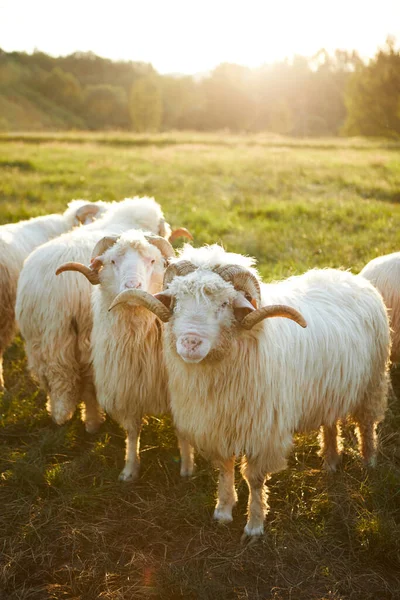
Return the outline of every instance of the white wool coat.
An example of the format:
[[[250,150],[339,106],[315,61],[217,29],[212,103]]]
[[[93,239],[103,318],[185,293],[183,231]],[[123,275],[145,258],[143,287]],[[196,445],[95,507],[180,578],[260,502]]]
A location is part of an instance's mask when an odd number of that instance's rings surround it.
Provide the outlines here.
[[[362,412],[365,417],[377,421],[382,420],[386,406],[387,369],[390,345],[390,338],[387,314],[381,296],[372,285],[363,278],[344,271],[327,269],[314,270],[278,283],[261,285],[262,305],[285,304],[297,309],[308,322],[305,330],[286,318],[266,319],[249,331],[236,329],[222,360],[186,364],[176,352],[176,340],[173,332],[174,316],[165,327],[165,358],[168,375],[173,417],[178,431],[207,457],[227,459],[233,455],[244,454],[248,457],[261,458],[269,473],[285,467],[294,432],[312,430],[322,425],[330,425],[339,419]],[[183,277],[176,277],[168,288],[177,296],[189,285],[197,285],[197,293],[202,294],[209,278],[217,276],[201,269]],[[196,262],[196,252],[192,249],[180,257]],[[214,263],[222,264],[225,258],[220,255]],[[227,255],[224,262],[229,263],[233,260]],[[233,287],[221,279],[221,285]],[[205,262],[197,258],[197,264]],[[207,266],[213,266],[209,259]]]
[[[29,366],[39,379],[43,387],[47,389],[49,371],[64,378],[68,378],[70,373],[72,382],[78,378],[84,368],[88,368],[90,364],[90,338],[92,323],[90,302],[92,286],[80,273],[68,273],[55,277],[56,269],[64,263],[74,261],[89,264],[93,248],[103,236],[119,234],[131,228],[142,228],[158,234],[163,216],[160,206],[151,198],[135,198],[113,203],[111,207],[103,217],[82,229],[76,230],[62,236],[42,246],[30,255],[22,270],[18,286],[16,310],[18,322],[23,336],[25,340]],[[171,233],[168,225],[166,235]],[[69,385],[66,380],[65,387]]]
[[[392,344],[391,359],[394,364],[400,362],[400,253],[399,252],[375,258],[366,265],[359,274],[369,280],[380,292],[388,309],[392,330]]]

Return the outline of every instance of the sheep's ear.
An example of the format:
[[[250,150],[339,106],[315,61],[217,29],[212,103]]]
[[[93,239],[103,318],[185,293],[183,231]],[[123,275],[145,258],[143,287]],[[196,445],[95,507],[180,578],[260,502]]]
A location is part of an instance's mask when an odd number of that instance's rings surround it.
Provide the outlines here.
[[[240,322],[250,313],[257,309],[257,301],[253,298],[246,298],[243,294],[239,292],[233,302],[233,306],[234,312],[236,319]]]
[[[167,309],[172,310],[173,300],[173,296],[169,291],[163,290],[165,291],[154,294],[154,297],[161,302],[162,302]]]
[[[99,206],[92,203],[88,203],[80,207],[77,211],[75,216],[76,216],[77,221],[83,225],[85,225],[93,221],[97,218],[100,208]]]

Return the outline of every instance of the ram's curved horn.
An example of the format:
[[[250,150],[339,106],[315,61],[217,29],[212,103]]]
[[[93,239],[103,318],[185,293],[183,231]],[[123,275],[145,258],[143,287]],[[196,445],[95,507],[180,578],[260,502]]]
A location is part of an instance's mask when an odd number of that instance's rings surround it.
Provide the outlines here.
[[[284,305],[268,305],[253,311],[251,313],[244,317],[240,324],[244,328],[248,330],[252,329],[257,324],[264,319],[276,317],[283,317],[294,321],[303,328],[307,328],[307,324],[303,316],[294,308]]]
[[[91,259],[92,260],[101,255],[107,250],[115,244],[118,240],[120,236],[118,235],[114,235],[112,236],[106,236],[99,240],[95,246],[92,252]]]
[[[185,228],[181,227],[176,229],[170,234],[169,240],[171,243],[180,237],[183,237],[188,239],[192,241],[193,237],[189,230]]]
[[[213,271],[223,278],[226,281],[232,283],[236,290],[243,291],[247,295],[256,300],[257,306],[261,300],[260,284],[256,277],[247,268],[233,264],[228,264],[226,265],[218,266],[213,268]]]
[[[167,285],[172,281],[175,276],[184,276],[196,270],[197,268],[193,263],[187,260],[183,260],[170,264],[165,272],[164,277],[164,289],[166,289]]]
[[[75,216],[78,221],[82,224],[85,224],[86,220],[90,218],[93,222],[101,209],[97,204],[87,203],[82,206],[76,211]]]
[[[171,311],[159,300],[149,293],[142,290],[134,289],[129,289],[119,293],[110,306],[109,311],[122,304],[129,303],[139,306],[143,306],[155,314],[161,321],[166,322],[171,318]]]
[[[159,249],[162,255],[167,258],[175,257],[175,252],[171,244],[163,237],[155,235],[145,235],[146,240]]]
[[[75,262],[69,262],[60,266],[56,271],[56,276],[63,272],[69,271],[73,271],[82,273],[88,280],[92,285],[96,285],[100,284],[99,275],[98,270],[93,269],[81,263]]]

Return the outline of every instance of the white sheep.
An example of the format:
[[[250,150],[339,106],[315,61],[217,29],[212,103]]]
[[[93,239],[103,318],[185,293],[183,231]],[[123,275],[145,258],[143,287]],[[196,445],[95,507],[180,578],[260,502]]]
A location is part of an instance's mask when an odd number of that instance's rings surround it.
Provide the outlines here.
[[[92,203],[82,200],[74,200],[68,204],[67,210],[62,214],[50,214],[11,224],[7,224],[0,227],[0,304],[1,308],[0,317],[0,390],[4,389],[3,366],[3,354],[12,341],[16,331],[15,308],[16,294],[18,278],[25,259],[33,250],[51,239],[68,231],[77,225],[90,223],[106,209],[103,202]]]
[[[392,338],[391,361],[396,364],[400,362],[400,252],[390,254],[378,257],[370,261],[362,270],[359,274],[371,282],[378,290],[381,294],[388,310],[392,331]]]
[[[90,353],[90,337],[92,322],[90,305],[91,285],[77,274],[61,278],[55,276],[56,269],[63,263],[71,261],[88,263],[94,246],[103,236],[119,234],[131,228],[142,228],[157,234],[161,231],[167,238],[171,231],[163,216],[160,206],[151,198],[135,198],[113,203],[104,216],[81,230],[75,230],[45,244],[33,252],[26,261],[20,276],[17,294],[16,313],[21,332],[25,340],[29,367],[37,377],[41,386],[49,393],[47,407],[55,423],[62,424],[71,418],[78,403],[83,402],[85,408],[82,415],[87,431],[95,431],[101,423],[103,416],[97,404],[93,381]]]
[[[170,389],[172,414],[178,432],[220,468],[220,475],[217,506],[213,517],[220,521],[231,521],[236,495],[234,484],[234,459],[243,454],[242,473],[249,487],[248,521],[244,533],[251,536],[262,534],[264,518],[267,510],[265,476],[285,468],[295,432],[313,430],[322,426],[324,435],[322,451],[327,465],[334,469],[338,460],[337,421],[349,416],[357,423],[361,454],[366,465],[373,465],[376,457],[376,425],[384,416],[387,400],[387,375],[390,347],[390,335],[386,309],[381,297],[374,287],[362,277],[340,270],[314,270],[275,284],[262,284],[257,276],[249,270],[251,259],[226,253],[218,245],[196,250],[187,245],[178,262],[167,269],[165,277],[166,290],[153,296],[134,290],[124,291],[116,298],[112,306],[125,302],[145,305],[164,321],[164,352]]]
[[[68,263],[60,267],[57,272],[79,271],[95,286],[92,293],[92,306],[93,326],[91,340],[93,365],[97,399],[100,407],[113,417],[126,431],[126,458],[124,468],[120,475],[120,480],[127,481],[135,479],[139,471],[139,437],[143,415],[165,413],[170,411],[167,380],[162,355],[162,324],[153,313],[141,307],[135,307],[133,311],[126,307],[118,311],[108,312],[109,306],[117,295],[125,289],[140,289],[149,293],[161,292],[166,261],[176,255],[170,243],[162,237],[136,230],[132,230],[119,236],[102,238],[94,249],[90,266],[76,263]],[[181,451],[181,475],[191,475],[193,470],[193,455],[190,447],[185,440],[178,440]]]

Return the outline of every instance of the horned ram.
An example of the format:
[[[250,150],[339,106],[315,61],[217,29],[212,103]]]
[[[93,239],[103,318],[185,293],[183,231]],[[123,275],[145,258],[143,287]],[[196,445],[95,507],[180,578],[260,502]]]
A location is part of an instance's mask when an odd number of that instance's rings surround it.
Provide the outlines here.
[[[148,308],[164,322],[164,354],[170,390],[172,415],[178,432],[220,469],[215,520],[232,521],[232,509],[237,499],[234,483],[235,456],[243,455],[241,473],[249,486],[248,518],[244,535],[262,535],[267,506],[266,476],[285,468],[295,432],[310,431],[322,426],[323,438],[322,453],[328,467],[335,470],[339,457],[337,421],[350,416],[357,425],[360,451],[365,464],[374,466],[376,459],[376,426],[383,419],[387,403],[388,369],[390,349],[390,335],[387,313],[381,296],[371,284],[362,277],[340,270],[313,270],[274,284],[263,284],[252,267],[252,259],[227,253],[216,245],[198,249],[186,246],[177,262],[167,268],[162,292],[152,295],[139,290],[126,290],[118,295],[111,307],[135,303]]]
[[[167,380],[162,353],[162,323],[153,313],[137,305],[132,310],[127,306],[118,311],[109,312],[109,306],[119,293],[127,289],[138,289],[150,294],[161,291],[166,261],[175,256],[174,249],[165,238],[146,232],[131,230],[119,236],[108,236],[99,241],[92,253],[92,260],[89,265],[73,262],[58,267],[57,273],[72,271],[82,273],[93,286],[92,299],[93,326],[91,340],[94,375],[97,397],[100,407],[122,426],[126,432],[126,450],[125,465],[120,475],[120,480],[131,481],[137,477],[140,465],[139,450],[139,438],[143,415],[170,413],[170,407]],[[193,451],[185,440],[179,439],[181,454],[181,476],[191,475],[193,470]]]
[[[116,235],[133,228],[144,229],[168,238],[171,234],[171,229],[165,221],[161,208],[151,197],[127,199],[113,203],[102,217],[82,230],[75,230],[45,244],[33,252],[28,258],[22,270],[18,284],[16,308],[17,319],[25,341],[29,367],[48,396],[47,409],[56,423],[63,424],[71,418],[78,404],[83,403],[82,417],[87,431],[92,432],[97,430],[103,419],[103,415],[97,403],[92,372],[90,341],[92,323],[90,299],[91,295],[91,285],[77,274],[62,278],[55,278],[56,269],[65,262],[80,262],[85,264],[90,261],[93,248],[105,235]]]

